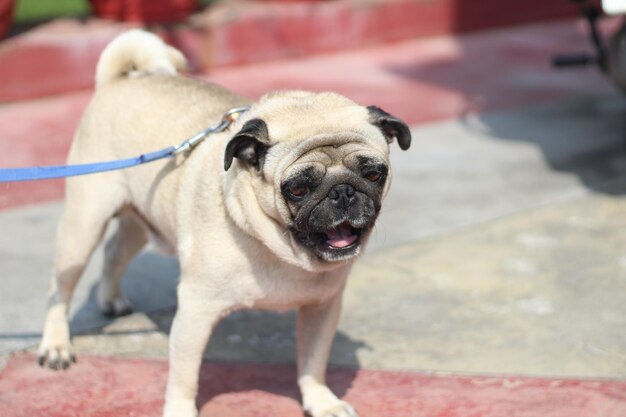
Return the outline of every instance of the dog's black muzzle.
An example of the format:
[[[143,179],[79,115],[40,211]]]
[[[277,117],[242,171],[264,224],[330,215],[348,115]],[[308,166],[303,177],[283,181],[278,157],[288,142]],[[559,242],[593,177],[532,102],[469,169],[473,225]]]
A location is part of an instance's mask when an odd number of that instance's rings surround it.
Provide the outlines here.
[[[294,231],[295,236],[301,244],[310,248],[321,258],[330,261],[345,259],[357,254],[362,240],[371,230],[377,217],[380,207],[380,199],[371,197],[346,182],[332,187],[325,198],[313,207],[306,219],[306,224],[299,230]]]

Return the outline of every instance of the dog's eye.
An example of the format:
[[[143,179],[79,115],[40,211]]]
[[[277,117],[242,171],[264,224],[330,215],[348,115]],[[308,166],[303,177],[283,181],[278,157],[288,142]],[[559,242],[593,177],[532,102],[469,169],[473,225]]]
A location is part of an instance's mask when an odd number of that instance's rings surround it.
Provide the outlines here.
[[[288,191],[290,195],[299,198],[304,197],[307,193],[308,192],[308,188],[306,187],[301,186],[297,187],[289,187]]]
[[[376,182],[381,179],[382,175],[382,173],[380,172],[373,172],[366,175],[365,178],[372,182]]]

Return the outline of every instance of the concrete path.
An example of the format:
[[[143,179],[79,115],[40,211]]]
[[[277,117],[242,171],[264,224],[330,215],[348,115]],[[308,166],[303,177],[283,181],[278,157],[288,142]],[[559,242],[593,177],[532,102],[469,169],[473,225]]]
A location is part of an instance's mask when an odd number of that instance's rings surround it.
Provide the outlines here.
[[[499,388],[472,397],[462,379],[449,378],[446,392],[459,394],[445,412],[421,400],[408,404],[409,415],[476,416],[509,415],[547,416],[624,415],[626,368],[626,151],[626,102],[600,75],[590,70],[557,74],[547,67],[551,54],[584,41],[576,22],[553,25],[537,25],[464,37],[413,41],[353,52],[237,68],[211,75],[211,79],[255,97],[272,88],[297,87],[340,90],[366,104],[376,103],[410,122],[415,142],[408,153],[393,148],[394,183],[369,251],[352,273],[346,295],[344,313],[331,355],[332,365],[354,370],[345,393],[359,397],[368,415],[385,415],[365,400],[373,385],[371,371],[390,384],[404,371],[409,375],[410,390],[405,399],[423,388],[422,372],[497,375],[482,384]],[[40,378],[52,378],[68,391],[93,370],[111,366],[111,380],[122,381],[123,368],[133,365],[158,376],[149,388],[160,392],[164,366],[136,360],[144,357],[164,358],[175,302],[177,262],[147,252],[140,255],[128,270],[123,286],[137,313],[113,322],[104,320],[95,309],[92,293],[101,260],[99,251],[80,285],[72,313],[77,354],[87,358],[82,373],[53,378],[25,369],[33,357],[17,356],[0,376],[0,391]],[[55,225],[62,207],[60,182],[0,185],[0,242],[0,356],[6,362],[12,352],[33,347],[41,330]],[[0,155],[1,164],[60,163],[89,92],[0,107],[0,140],[11,140],[20,158]],[[207,359],[225,363],[262,364],[288,380],[294,360],[294,315],[251,311],[233,314],[219,325],[207,349]],[[572,406],[582,391],[550,391],[555,382],[537,382],[540,391],[528,391],[528,400],[489,409],[488,404],[512,393],[509,379],[498,375],[585,379],[607,378],[614,382],[596,386],[585,408]],[[245,392],[268,383],[261,374],[231,399],[255,404],[273,403],[266,397],[246,397]],[[218,415],[220,394],[232,389],[222,385],[206,395],[208,415]],[[130,362],[89,359],[90,354],[132,358]],[[0,404],[27,403],[28,395],[8,398],[0,396]],[[136,415],[151,415],[157,408],[153,403]],[[533,403],[541,390],[549,400]],[[246,367],[233,369],[234,375],[244,376]],[[512,386],[528,386],[523,378]],[[290,415],[283,408],[272,415]]]

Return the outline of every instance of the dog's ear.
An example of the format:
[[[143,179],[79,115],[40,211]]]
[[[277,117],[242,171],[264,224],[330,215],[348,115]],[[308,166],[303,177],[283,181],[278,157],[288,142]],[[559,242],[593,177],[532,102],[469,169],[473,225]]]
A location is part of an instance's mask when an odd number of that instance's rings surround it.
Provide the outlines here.
[[[266,123],[260,119],[253,119],[246,122],[241,129],[229,142],[226,147],[224,161],[224,169],[228,170],[231,166],[234,158],[251,165],[260,170],[262,166],[266,152],[269,147],[269,135]]]
[[[399,145],[402,150],[406,150],[410,147],[411,141],[411,133],[407,124],[376,106],[368,106],[367,108],[369,112],[369,121],[381,130],[388,143],[391,143],[395,137]]]

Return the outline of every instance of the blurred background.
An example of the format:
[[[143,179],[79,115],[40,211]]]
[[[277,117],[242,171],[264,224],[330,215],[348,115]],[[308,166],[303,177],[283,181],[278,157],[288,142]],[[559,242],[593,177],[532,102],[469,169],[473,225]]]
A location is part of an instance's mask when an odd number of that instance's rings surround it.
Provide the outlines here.
[[[47,91],[42,85],[40,91],[50,93],[88,86],[92,75],[79,75],[75,65],[91,68],[101,48],[116,32],[139,25],[146,25],[183,50],[191,60],[195,71],[206,71],[218,67],[301,56],[415,38],[467,32],[499,27],[579,16],[580,12],[575,6],[563,0],[519,2],[503,2],[495,0],[386,0],[297,1],[291,0],[263,1],[157,0],[18,0],[3,0],[0,4],[0,35],[18,38],[36,33],[62,33],[82,38],[74,41],[74,54],[68,46],[56,43],[39,44],[39,52],[55,54],[54,71],[47,72]],[[12,71],[3,67],[0,74],[5,81],[31,78],[11,55]],[[0,91],[0,99],[28,97],[34,86],[23,91]],[[90,51],[90,55],[77,56],[79,46]],[[72,76],[60,74],[70,67],[74,68]],[[9,59],[2,59],[5,66]]]
[[[92,95],[95,65],[104,46],[127,28],[144,27],[183,51],[191,63],[189,74],[256,99],[270,90],[289,88],[339,92],[364,105],[376,105],[410,124],[413,146],[405,153],[392,144],[393,184],[369,249],[353,270],[345,296],[344,311],[331,355],[331,386],[367,416],[588,416],[623,417],[626,413],[626,105],[623,88],[626,77],[623,1],[565,0],[208,0],[0,0],[0,167],[63,164],[77,124]],[[80,366],[61,375],[34,368],[32,355],[41,333],[56,225],[63,206],[63,180],[0,184],[0,415],[65,415],[95,409],[103,415],[158,415],[165,374],[167,336],[176,306],[177,261],[145,250],[131,265],[124,279],[124,290],[134,307],[134,314],[113,320],[101,316],[93,300],[103,256],[99,249],[78,288],[72,308],[72,329]],[[297,391],[293,390],[295,313],[237,312],[219,325],[205,355],[213,368],[201,373],[201,415],[253,415],[262,409],[275,416],[299,415]],[[116,400],[103,402],[85,391],[90,386]],[[59,393],[72,393],[73,402],[58,401]],[[109,384],[102,383],[99,372],[106,372]],[[210,378],[211,372],[224,372],[216,381]],[[54,382],[56,392],[41,388]]]

